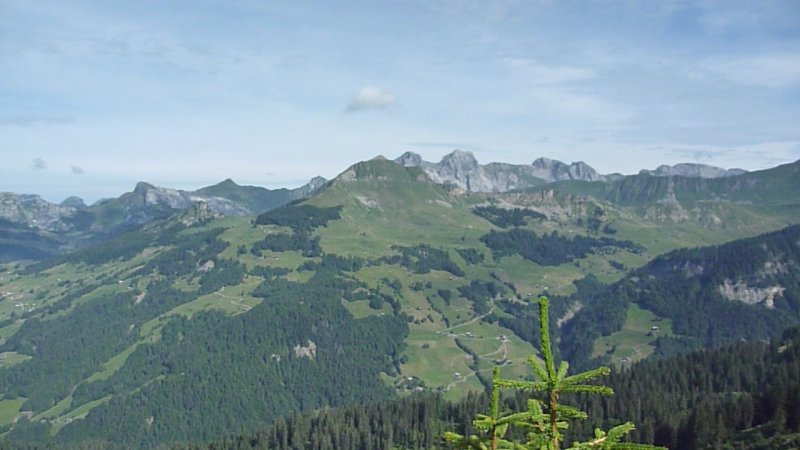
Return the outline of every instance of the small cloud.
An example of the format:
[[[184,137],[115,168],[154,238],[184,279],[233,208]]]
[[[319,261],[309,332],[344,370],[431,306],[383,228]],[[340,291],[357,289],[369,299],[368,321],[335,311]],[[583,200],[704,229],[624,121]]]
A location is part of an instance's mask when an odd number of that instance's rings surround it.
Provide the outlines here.
[[[80,167],[75,165],[71,165],[71,171],[73,174],[77,174],[80,175],[85,173],[84,169]]]
[[[396,102],[396,98],[394,94],[382,88],[376,87],[368,86],[361,89],[353,98],[347,107],[345,112],[356,112],[360,111],[386,109],[391,106]]]
[[[38,158],[38,157],[33,159],[32,166],[33,170],[39,171],[40,170],[45,170],[47,167],[47,163],[42,158]]]

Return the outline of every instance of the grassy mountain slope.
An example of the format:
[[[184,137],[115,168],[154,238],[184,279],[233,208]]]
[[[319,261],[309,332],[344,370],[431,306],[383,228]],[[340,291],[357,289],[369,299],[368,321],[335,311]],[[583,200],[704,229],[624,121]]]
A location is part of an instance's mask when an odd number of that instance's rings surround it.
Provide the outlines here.
[[[206,196],[211,196],[223,198],[233,201],[244,206],[254,214],[260,214],[268,210],[282,206],[290,202],[304,197],[312,193],[316,190],[315,182],[321,183],[323,180],[312,180],[312,184],[294,189],[278,188],[280,189],[268,189],[256,186],[245,186],[236,184],[233,180],[227,179],[217,184],[199,189],[195,193]]]
[[[481,380],[498,364],[507,378],[528,373],[522,365],[535,346],[531,308],[521,300],[544,291],[562,296],[552,307],[555,327],[576,328],[588,311],[603,310],[570,295],[597,292],[667,249],[721,242],[799,221],[789,213],[766,220],[739,214],[739,222],[712,230],[698,220],[675,222],[652,220],[605,200],[566,194],[473,195],[433,183],[420,170],[377,159],[353,166],[308,199],[252,218],[216,218],[201,211],[186,212],[56,261],[56,265],[8,266],[0,275],[0,337],[0,391],[0,419],[9,439],[48,439],[76,442],[91,435],[149,446],[171,440],[204,439],[245,432],[290,411],[349,404],[390,395],[432,390],[453,399],[482,388]],[[624,302],[620,322],[630,317],[628,345],[653,344],[643,324],[656,316],[643,302],[633,310]],[[679,324],[659,321],[666,334]],[[530,208],[526,214],[496,206]],[[596,337],[620,331],[613,326]],[[587,340],[590,358],[595,338]]]
[[[694,206],[696,202],[705,202],[718,201],[767,205],[796,205],[796,181],[800,175],[800,161],[769,169],[745,173],[737,176],[714,178],[683,177],[678,176],[660,177],[643,174],[624,177],[620,180],[608,183],[600,182],[567,181],[554,183],[548,187],[576,194],[584,194],[625,206],[636,206],[647,205],[657,201],[674,200],[688,207]]]

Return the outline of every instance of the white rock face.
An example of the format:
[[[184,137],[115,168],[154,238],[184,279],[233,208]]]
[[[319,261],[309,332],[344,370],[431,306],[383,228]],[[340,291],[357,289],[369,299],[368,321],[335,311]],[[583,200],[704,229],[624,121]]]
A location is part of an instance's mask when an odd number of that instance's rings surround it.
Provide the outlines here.
[[[299,358],[304,357],[312,360],[315,356],[317,351],[317,345],[312,341],[308,339],[307,345],[303,346],[299,344],[294,346],[293,349],[294,355]]]
[[[421,166],[426,162],[422,160],[420,155],[410,151],[406,152],[395,160],[395,162],[405,167],[417,167]]]
[[[502,192],[529,187],[548,182],[572,180],[593,181],[615,181],[625,177],[620,174],[601,174],[584,162],[580,161],[567,164],[557,160],[541,157],[533,161],[531,165],[519,165],[495,162],[484,165],[479,164],[472,153],[467,151],[456,150],[442,158],[439,163],[424,161],[420,155],[409,151],[394,160],[397,164],[407,167],[420,167],[435,182],[453,184],[469,192]],[[640,174],[649,174],[653,176],[676,176],[714,178],[739,175],[747,172],[741,169],[726,169],[700,164],[683,163],[672,166],[663,165],[652,171],[643,169]]]
[[[721,295],[729,300],[738,301],[752,305],[760,304],[768,308],[774,308],[774,300],[776,296],[782,296],[785,288],[777,285],[760,288],[752,287],[741,281],[735,283],[727,278],[718,288]]]
[[[313,178],[306,184],[296,189],[295,198],[303,198],[309,196],[318,190],[327,183],[327,180],[322,177],[318,176]]]
[[[548,181],[577,180],[590,181],[606,181],[606,177],[600,174],[594,169],[587,164],[581,161],[572,163],[568,165],[562,162],[541,157],[531,163],[535,170],[533,175]]]
[[[227,216],[241,216],[251,214],[244,206],[230,200],[218,197],[198,195],[194,193],[175,189],[156,187],[147,183],[139,182],[133,192],[135,198],[141,199],[144,205],[157,206],[166,206],[172,209],[179,210],[186,209],[195,204],[201,202],[205,203],[213,211],[218,212]]]
[[[20,195],[2,191],[0,195],[0,218],[11,222],[51,232],[66,232],[74,228],[71,224],[65,221],[75,216],[79,210],[73,207],[57,205],[46,201],[37,195]]]
[[[467,151],[456,150],[442,158],[438,164],[425,161],[417,153],[407,152],[393,161],[405,167],[420,167],[435,182],[452,184],[470,192],[502,192],[534,186],[546,182],[569,180],[604,181],[605,177],[583,162],[568,164],[545,158],[539,158],[530,165],[519,165],[496,162],[481,166],[472,153]]]

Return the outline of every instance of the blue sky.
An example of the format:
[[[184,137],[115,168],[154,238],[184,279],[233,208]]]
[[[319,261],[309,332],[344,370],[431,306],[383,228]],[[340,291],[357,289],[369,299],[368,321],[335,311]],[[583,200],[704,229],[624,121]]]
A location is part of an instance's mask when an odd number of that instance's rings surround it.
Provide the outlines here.
[[[90,201],[130,191],[138,180],[189,190],[231,178],[239,183],[271,187],[299,185],[316,175],[332,178],[352,163],[382,154],[393,158],[410,149],[435,162],[455,148],[472,151],[481,162],[531,163],[539,155],[568,162],[582,160],[603,172],[633,173],[662,164],[696,162],[754,170],[800,159],[800,2],[794,1],[434,1],[325,2],[234,0],[150,1],[0,0],[0,191],[39,194],[54,202],[75,194]]]

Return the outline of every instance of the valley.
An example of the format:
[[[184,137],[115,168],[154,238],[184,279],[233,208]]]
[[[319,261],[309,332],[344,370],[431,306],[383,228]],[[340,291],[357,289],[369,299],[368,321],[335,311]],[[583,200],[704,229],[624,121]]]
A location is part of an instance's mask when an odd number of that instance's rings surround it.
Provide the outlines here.
[[[355,164],[307,198],[254,215],[224,217],[201,201],[84,249],[36,262],[10,262],[0,268],[0,386],[5,394],[0,406],[0,427],[8,441],[79,442],[89,436],[146,447],[189,440],[211,440],[250,431],[296,411],[422,394],[436,394],[455,402],[487,387],[495,366],[504,377],[521,379],[530,373],[525,361],[538,347],[533,299],[548,294],[560,353],[578,368],[604,363],[623,369],[649,357],[662,357],[738,341],[766,339],[800,321],[799,285],[796,275],[800,198],[791,188],[799,163],[760,173],[747,173],[703,181],[638,175],[618,181],[559,181],[510,192],[468,192],[456,185],[435,183],[419,168],[380,158]],[[724,280],[756,286],[780,286],[769,307],[716,297]],[[716,254],[748,254],[749,264],[722,264]],[[754,322],[749,331],[727,326],[745,317]],[[655,183],[650,196],[631,200],[631,193],[651,191],[640,183]],[[740,176],[757,191],[739,192]],[[692,264],[707,271],[692,279]],[[766,262],[782,269],[762,274]],[[662,191],[663,180],[673,180],[669,191]]]

